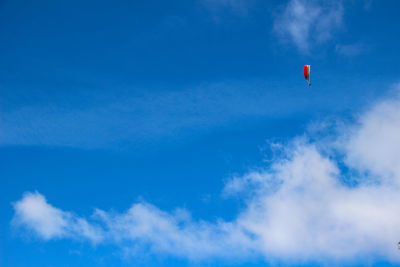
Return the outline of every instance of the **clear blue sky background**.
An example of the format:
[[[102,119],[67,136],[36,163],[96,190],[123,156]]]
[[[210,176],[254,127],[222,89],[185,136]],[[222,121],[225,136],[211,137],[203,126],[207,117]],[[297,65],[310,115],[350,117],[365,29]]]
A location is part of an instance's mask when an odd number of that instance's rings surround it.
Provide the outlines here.
[[[24,192],[38,190],[53,205],[88,218],[95,208],[123,212],[138,200],[143,199],[166,211],[182,206],[191,211],[194,218],[210,221],[220,218],[231,221],[244,206],[240,201],[220,197],[226,178],[260,167],[269,154],[268,140],[288,140],[305,132],[310,123],[332,117],[351,118],[376,99],[385,96],[400,76],[400,25],[398,1],[344,1],[341,25],[329,30],[331,37],[319,43],[312,39],[305,51],[288,36],[281,36],[274,28],[275,21],[286,5],[287,1],[182,1],[17,1],[0,1],[0,266],[225,266],[233,263],[216,260],[194,263],[170,256],[150,255],[138,258],[122,258],[117,247],[110,245],[93,246],[84,242],[65,240],[42,241],[36,238],[22,235],[10,225],[13,215],[12,203],[20,199]],[[308,88],[301,72],[304,64],[312,65],[312,86]],[[262,257],[236,264],[243,266],[265,266]]]

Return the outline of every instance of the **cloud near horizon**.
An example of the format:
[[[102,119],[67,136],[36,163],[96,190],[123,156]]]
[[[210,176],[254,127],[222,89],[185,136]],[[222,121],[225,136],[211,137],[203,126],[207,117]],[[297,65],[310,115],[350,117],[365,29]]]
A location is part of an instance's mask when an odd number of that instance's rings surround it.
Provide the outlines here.
[[[134,253],[142,250],[192,260],[220,259],[227,260],[261,257],[268,261],[278,260],[283,261],[322,262],[330,260],[343,262],[362,258],[370,262],[380,260],[399,262],[397,243],[400,239],[400,138],[400,97],[382,100],[360,116],[356,123],[348,125],[328,138],[321,137],[313,142],[305,135],[282,145],[282,152],[261,170],[252,171],[241,177],[234,177],[226,183],[223,194],[229,197],[240,197],[245,203],[245,207],[232,222],[220,219],[215,222],[193,220],[186,209],[178,209],[173,212],[165,212],[147,202],[134,203],[127,211],[119,213],[97,209],[90,218],[83,218],[53,206],[39,192],[28,192],[18,201],[13,204],[15,212],[12,224],[20,229],[24,229],[44,240],[61,239],[85,240],[97,244],[111,244]]]

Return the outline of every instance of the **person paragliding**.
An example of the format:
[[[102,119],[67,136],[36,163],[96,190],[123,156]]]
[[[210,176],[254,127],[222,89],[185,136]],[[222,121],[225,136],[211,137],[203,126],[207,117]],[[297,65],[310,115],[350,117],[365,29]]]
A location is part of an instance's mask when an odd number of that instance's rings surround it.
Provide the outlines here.
[[[310,77],[310,65],[304,65],[303,71],[305,79],[306,79],[307,82],[308,80],[308,86],[311,86]]]

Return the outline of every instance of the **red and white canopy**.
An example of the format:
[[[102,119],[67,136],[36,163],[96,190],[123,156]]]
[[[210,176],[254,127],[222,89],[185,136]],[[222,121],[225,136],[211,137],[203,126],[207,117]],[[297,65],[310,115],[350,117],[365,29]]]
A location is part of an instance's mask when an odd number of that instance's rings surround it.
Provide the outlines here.
[[[303,72],[304,72],[304,76],[307,81],[310,81],[310,65],[304,65]]]

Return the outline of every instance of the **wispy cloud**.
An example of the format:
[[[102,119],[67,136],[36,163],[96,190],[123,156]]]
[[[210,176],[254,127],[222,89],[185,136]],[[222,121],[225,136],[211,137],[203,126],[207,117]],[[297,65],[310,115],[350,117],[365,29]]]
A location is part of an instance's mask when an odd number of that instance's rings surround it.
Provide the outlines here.
[[[201,3],[216,15],[216,14],[221,12],[222,11],[228,11],[238,15],[243,16],[247,15],[249,10],[252,6],[254,1],[252,0],[247,1],[245,0],[201,0]],[[214,17],[214,18],[218,20],[218,17]]]
[[[341,54],[345,56],[356,56],[366,51],[367,50],[367,46],[363,44],[359,43],[355,43],[357,44],[349,44],[345,45],[341,44],[336,45],[335,49],[337,53]]]
[[[282,40],[293,42],[301,52],[306,53],[310,52],[311,47],[317,44],[320,44],[332,38],[333,32],[342,25],[343,13],[343,7],[340,1],[327,2],[325,1],[303,0],[290,0],[280,14],[275,18],[274,25],[274,30]]]
[[[174,212],[166,212],[146,202],[135,203],[128,211],[119,213],[96,210],[90,219],[82,218],[54,207],[40,193],[28,193],[14,204],[15,214],[13,223],[19,227],[30,230],[45,240],[64,238],[71,238],[110,243],[134,253],[143,250],[194,260],[215,258],[232,259],[262,256],[268,261],[277,259],[285,261],[350,261],[360,256],[369,261],[384,259],[399,263],[397,244],[400,238],[400,164],[399,160],[400,142],[398,137],[400,133],[400,98],[396,97],[379,103],[363,114],[355,124],[349,125],[331,138],[323,138],[312,142],[305,136],[297,138],[281,147],[282,152],[261,170],[253,171],[242,177],[234,177],[226,183],[224,194],[231,197],[240,196],[244,201],[246,208],[232,221],[219,220],[212,222],[193,220],[187,210],[178,209]],[[342,169],[339,164],[346,164]]]
[[[133,143],[138,140],[156,136],[173,136],[189,128],[202,129],[226,123],[230,120],[244,115],[253,116],[274,112],[271,108],[267,109],[261,99],[266,100],[270,97],[267,93],[249,88],[242,85],[237,86],[221,83],[216,83],[185,90],[176,90],[148,92],[144,90],[141,94],[124,93],[116,93],[106,100],[102,99],[96,101],[96,94],[92,96],[95,100],[82,106],[78,100],[59,104],[43,103],[35,105],[14,108],[0,113],[0,144],[23,145],[43,145],[85,147],[96,147],[113,146],[123,143]]]
[[[72,95],[66,101],[37,100],[29,105],[12,105],[0,113],[0,145],[24,145],[65,146],[85,148],[104,148],[128,146],[137,143],[162,137],[182,136],[185,131],[202,132],[214,127],[222,127],[238,120],[260,117],[281,117],[297,111],[307,109],[309,103],[315,102],[306,95],[298,91],[294,92],[289,89],[275,89],[279,85],[256,82],[220,82],[222,83],[203,84],[193,88],[177,90],[142,90],[138,92],[111,90],[112,94],[103,92],[92,92],[84,97]],[[284,105],[286,109],[282,109],[280,105]],[[327,107],[321,101],[321,106]],[[8,101],[2,99],[4,103]]]

